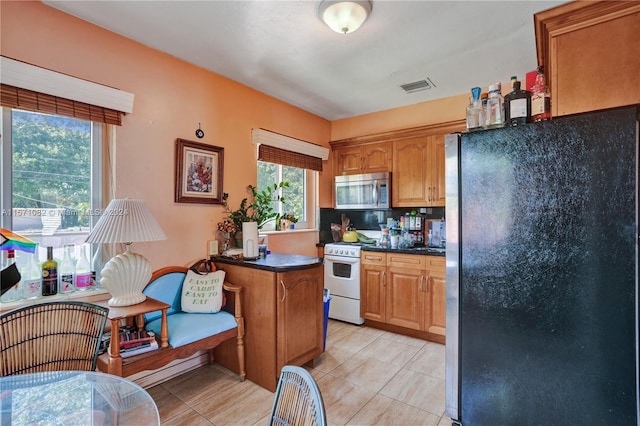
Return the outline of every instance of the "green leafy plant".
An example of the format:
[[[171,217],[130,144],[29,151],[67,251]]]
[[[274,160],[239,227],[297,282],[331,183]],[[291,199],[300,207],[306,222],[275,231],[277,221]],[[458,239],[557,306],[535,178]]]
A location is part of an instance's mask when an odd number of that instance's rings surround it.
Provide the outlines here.
[[[229,219],[233,221],[237,228],[241,231],[243,222],[248,222],[253,221],[257,222],[258,229],[262,229],[265,224],[277,218],[276,202],[280,202],[285,203],[285,199],[281,193],[281,189],[289,187],[289,183],[285,181],[275,184],[269,185],[260,191],[252,185],[248,185],[247,189],[251,196],[242,199],[239,209],[232,211],[229,215]]]

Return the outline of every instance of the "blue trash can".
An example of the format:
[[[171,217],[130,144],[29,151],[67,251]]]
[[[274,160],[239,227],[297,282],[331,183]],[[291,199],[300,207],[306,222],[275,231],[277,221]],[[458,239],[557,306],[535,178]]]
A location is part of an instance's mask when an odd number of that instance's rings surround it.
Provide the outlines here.
[[[323,351],[325,350],[326,346],[326,340],[328,324],[329,311],[331,298],[329,290],[325,288],[324,291],[323,297],[324,309],[324,314],[323,347]]]

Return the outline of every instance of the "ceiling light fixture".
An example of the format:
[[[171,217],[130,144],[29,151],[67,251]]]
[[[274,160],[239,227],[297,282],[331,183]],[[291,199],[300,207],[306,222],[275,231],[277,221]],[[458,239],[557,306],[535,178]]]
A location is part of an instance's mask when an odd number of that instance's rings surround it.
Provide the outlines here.
[[[324,0],[319,3],[318,15],[321,20],[334,31],[340,33],[347,34],[356,30],[365,22],[372,10],[372,1],[367,0],[365,1],[330,1]]]

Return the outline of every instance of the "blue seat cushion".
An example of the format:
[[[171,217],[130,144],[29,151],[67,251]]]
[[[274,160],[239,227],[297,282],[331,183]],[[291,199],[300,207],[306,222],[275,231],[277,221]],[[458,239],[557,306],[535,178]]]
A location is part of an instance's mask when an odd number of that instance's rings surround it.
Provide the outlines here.
[[[169,344],[174,348],[238,327],[234,317],[231,313],[224,311],[211,314],[199,313],[187,313],[179,312],[168,316],[168,324]],[[152,331],[158,336],[160,336],[161,318],[158,318],[146,324],[146,329]]]
[[[182,287],[186,274],[179,272],[175,272],[169,274],[163,275],[147,285],[143,291],[144,294],[155,299],[171,305],[167,312],[170,315],[181,311],[181,297]],[[161,317],[161,311],[155,311],[144,315],[144,322],[148,323]]]

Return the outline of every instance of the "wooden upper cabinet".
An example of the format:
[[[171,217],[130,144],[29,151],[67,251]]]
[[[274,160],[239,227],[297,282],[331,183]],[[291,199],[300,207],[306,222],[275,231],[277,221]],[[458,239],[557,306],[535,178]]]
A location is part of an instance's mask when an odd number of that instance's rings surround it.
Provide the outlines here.
[[[363,151],[363,172],[370,173],[387,172],[391,170],[392,164],[392,144],[389,142],[380,143],[369,145],[365,145]]]
[[[431,206],[445,206],[444,135],[431,135],[416,138],[394,141],[393,151],[392,200],[393,207]]]
[[[391,172],[392,194],[392,207],[445,207],[445,155],[444,136],[451,133],[466,131],[466,124],[464,120],[454,121],[351,138],[331,142],[334,170],[334,176],[365,173]]]
[[[557,116],[640,103],[640,1],[582,1],[569,3],[534,14],[538,63],[544,66],[551,92],[552,115]]]
[[[394,152],[393,157],[392,194],[392,203],[393,207],[414,206],[426,205],[428,194],[427,182],[428,170],[427,163],[429,143],[429,136],[422,137],[398,141],[395,141],[393,147]]]
[[[445,206],[446,197],[445,182],[445,152],[444,135],[432,135],[429,145],[428,158],[428,201],[427,206]]]
[[[334,150],[335,164],[335,175],[345,175],[367,173],[389,172],[391,168],[391,164],[392,146],[390,142],[377,143],[358,146],[354,146],[339,148]]]

